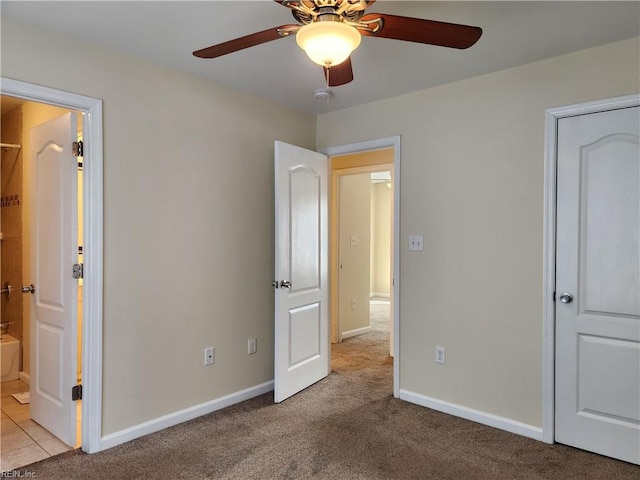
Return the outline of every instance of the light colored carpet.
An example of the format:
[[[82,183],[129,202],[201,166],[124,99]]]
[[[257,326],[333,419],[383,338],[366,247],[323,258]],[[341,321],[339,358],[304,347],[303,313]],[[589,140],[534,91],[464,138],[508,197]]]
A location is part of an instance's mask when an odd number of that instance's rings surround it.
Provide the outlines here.
[[[412,480],[639,480],[639,467],[561,445],[550,445],[424,408],[396,399],[392,395],[392,360],[388,355],[388,331],[381,327],[333,346],[332,371],[327,378],[280,404],[274,404],[272,394],[266,394],[243,403],[96,454],[88,455],[78,451],[69,452],[23,468],[22,472],[33,472],[38,479],[138,479],[153,480],[196,479],[247,480],[251,479]]]
[[[370,302],[370,321],[372,329],[388,334],[390,327],[390,304],[387,300],[386,302],[374,300]]]

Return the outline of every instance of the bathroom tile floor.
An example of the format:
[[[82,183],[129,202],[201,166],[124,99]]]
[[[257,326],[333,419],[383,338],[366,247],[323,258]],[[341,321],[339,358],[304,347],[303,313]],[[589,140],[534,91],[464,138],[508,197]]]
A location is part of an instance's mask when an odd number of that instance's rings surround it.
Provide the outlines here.
[[[29,404],[21,405],[11,394],[29,391],[29,386],[21,380],[14,381],[3,382],[0,387],[0,472],[9,471],[72,449],[31,419],[30,415]],[[78,408],[78,438],[80,438],[80,408]]]

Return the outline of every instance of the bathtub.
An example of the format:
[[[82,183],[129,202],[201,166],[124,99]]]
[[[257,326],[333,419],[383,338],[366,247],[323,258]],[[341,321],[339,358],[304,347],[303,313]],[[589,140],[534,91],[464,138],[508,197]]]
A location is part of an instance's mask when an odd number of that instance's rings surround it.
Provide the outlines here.
[[[16,380],[19,378],[19,340],[7,334],[2,334],[0,337],[0,370],[1,375],[0,382]]]

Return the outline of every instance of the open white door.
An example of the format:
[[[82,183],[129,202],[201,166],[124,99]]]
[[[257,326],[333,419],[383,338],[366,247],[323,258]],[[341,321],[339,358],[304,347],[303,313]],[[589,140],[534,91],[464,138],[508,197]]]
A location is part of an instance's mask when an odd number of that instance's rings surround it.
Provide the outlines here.
[[[558,123],[556,315],[556,388],[555,441],[630,462],[640,463],[640,118],[639,106],[560,119]]]
[[[31,282],[36,286],[33,295],[29,295],[31,302],[31,357],[30,408],[31,418],[70,446],[76,444],[76,404],[72,399],[72,388],[76,383],[77,360],[77,280],[73,278],[73,266],[77,261],[78,248],[77,225],[77,160],[72,151],[72,146],[76,133],[76,114],[69,113],[31,129],[30,147],[33,177],[31,203],[32,220],[31,227]]]
[[[330,370],[330,351],[328,325],[328,255],[327,156],[277,141],[275,147],[275,339],[274,400],[280,402],[327,376]]]

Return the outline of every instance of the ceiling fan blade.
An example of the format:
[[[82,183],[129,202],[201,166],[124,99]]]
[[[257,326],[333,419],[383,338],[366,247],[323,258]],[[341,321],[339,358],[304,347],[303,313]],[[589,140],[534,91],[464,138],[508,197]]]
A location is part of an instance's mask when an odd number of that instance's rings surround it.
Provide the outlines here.
[[[476,43],[482,34],[482,29],[478,27],[393,15],[372,13],[363,16],[361,20],[364,24],[381,18],[384,24],[380,30],[374,33],[359,28],[361,35],[387,38],[461,49],[469,48]]]
[[[328,81],[328,86],[333,87],[340,86],[346,84],[354,80],[351,59],[350,57],[345,61],[329,69],[323,66],[325,77]]]
[[[255,33],[212,46],[195,51],[193,55],[200,58],[214,58],[241,50],[250,47],[265,43],[282,38],[296,32],[300,27],[300,25],[294,24],[288,24]]]

